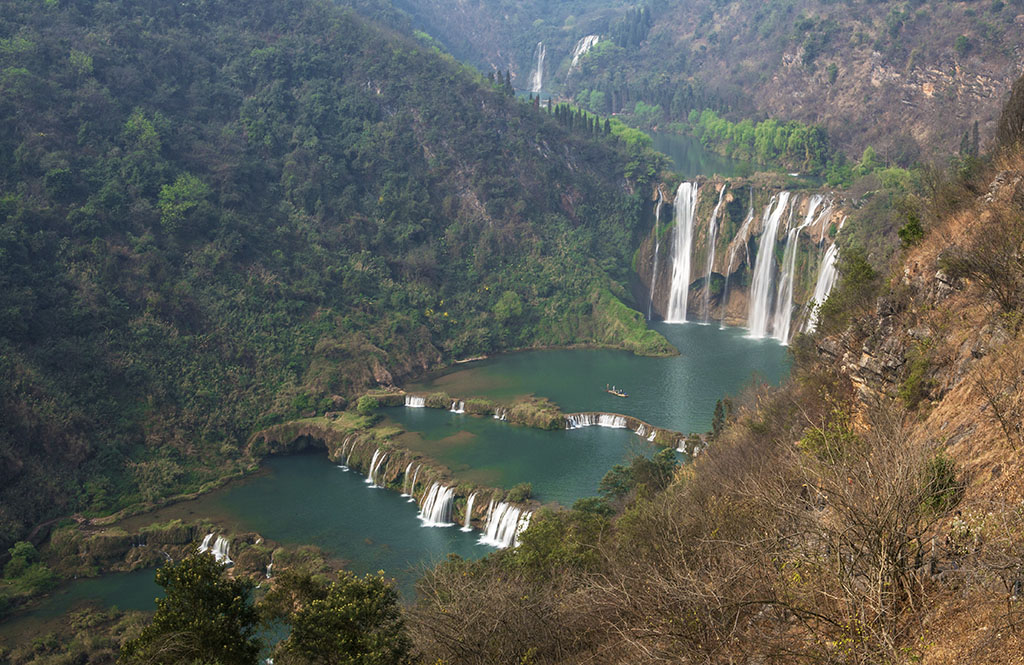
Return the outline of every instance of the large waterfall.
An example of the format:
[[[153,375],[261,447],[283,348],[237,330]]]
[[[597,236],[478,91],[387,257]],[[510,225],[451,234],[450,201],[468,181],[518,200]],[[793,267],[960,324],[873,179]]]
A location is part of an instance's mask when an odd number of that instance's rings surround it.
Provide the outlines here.
[[[719,193],[719,198],[710,218],[708,230],[707,256],[705,273],[703,319],[705,323],[709,322],[710,314],[711,278],[715,255],[715,248],[717,236],[719,214],[722,206],[727,185],[723,185]]]
[[[669,323],[686,323],[687,305],[690,281],[693,226],[698,200],[698,188],[696,183],[683,182],[678,187],[674,206],[675,222],[672,251],[673,263],[672,278],[665,320]]]
[[[518,545],[518,536],[529,524],[532,514],[509,503],[501,502],[495,505],[492,499],[489,508],[484,531],[478,542],[502,549]]]
[[[424,527],[443,527],[454,526],[451,521],[452,505],[454,500],[455,488],[445,486],[435,482],[431,486],[424,499],[418,516]]]
[[[826,251],[821,262],[812,301],[808,304],[811,309],[805,328],[805,332],[814,332],[817,326],[819,314],[818,309],[826,300],[838,277],[837,265],[839,248],[837,243],[833,243]]]
[[[470,494],[467,500],[465,515],[464,525],[460,530],[464,532],[468,532],[472,530],[471,524],[472,514],[472,510],[476,494],[476,491]]]
[[[770,205],[765,209],[762,232],[756,257],[750,294],[748,321],[749,333],[751,337],[760,338],[765,337],[769,331],[776,242],[780,222],[788,207],[790,192],[782,191],[773,200],[775,206]]]
[[[587,35],[577,41],[571,53],[572,60],[568,71],[571,72],[578,66],[579,59],[599,42],[599,35]]]
[[[212,533],[208,533],[204,538],[201,544],[198,548],[198,553],[211,552],[218,563],[225,564],[231,564],[233,563],[229,556],[229,542],[225,537]]]
[[[658,268],[660,245],[660,230],[659,226],[661,211],[664,203],[664,199],[660,186],[658,189],[658,199],[655,212],[655,231],[654,229],[655,245],[653,267],[647,316],[647,320],[651,320],[652,316],[654,293],[658,283]]]
[[[773,321],[773,337],[778,339],[784,344],[788,344],[793,312],[793,291],[796,261],[800,232],[815,220],[815,214],[823,199],[822,195],[813,195],[808,202],[808,209],[803,222],[788,232],[786,242],[779,282],[776,297],[776,303]]]
[[[536,94],[542,92],[544,67],[545,49],[543,42],[538,42],[535,48],[535,67],[531,75],[531,92]]]

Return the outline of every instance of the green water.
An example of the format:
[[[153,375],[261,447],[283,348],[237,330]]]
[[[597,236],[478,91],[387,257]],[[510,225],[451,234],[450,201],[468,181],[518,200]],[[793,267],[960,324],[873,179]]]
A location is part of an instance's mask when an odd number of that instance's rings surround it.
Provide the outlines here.
[[[684,179],[690,179],[703,175],[707,176],[716,175],[732,177],[745,173],[749,174],[757,170],[754,165],[742,161],[730,159],[708,151],[694,137],[666,132],[648,131],[652,139],[654,149],[668,156],[673,162],[674,171]]]
[[[505,355],[464,365],[455,370],[420,384],[409,386],[410,391],[429,391],[442,390],[459,397],[481,396],[499,400],[529,394],[546,397],[557,403],[564,412],[603,411],[627,414],[658,426],[686,433],[709,431],[716,401],[725,396],[735,396],[755,380],[777,385],[788,373],[790,361],[785,347],[770,339],[749,339],[742,328],[719,329],[718,325],[652,323],[650,327],[660,331],[682,354],[672,358],[643,358],[624,351],[600,350],[562,350],[525,352]],[[627,399],[605,393],[605,384],[612,384],[630,394]]]
[[[269,459],[264,465],[265,473],[210,496],[210,512],[230,524],[233,531],[254,531],[271,540],[292,545],[310,544],[318,546],[334,557],[344,560],[346,567],[360,574],[382,570],[396,578],[404,592],[409,593],[423,565],[442,560],[451,552],[466,557],[478,557],[494,550],[476,543],[479,533],[464,533],[455,528],[423,528],[417,519],[418,507],[393,491],[369,488],[360,474],[345,471],[329,461],[324,454],[309,453]]]
[[[494,419],[457,414],[438,409],[394,407],[383,410],[388,418],[415,434],[398,439],[400,444],[429,455],[450,468],[457,479],[506,489],[523,482],[531,482],[534,498],[542,502],[556,502],[570,507],[577,499],[596,495],[601,478],[613,465],[629,461],[636,454],[650,455],[659,449],[628,430],[593,427],[568,431],[546,431],[511,425]]]

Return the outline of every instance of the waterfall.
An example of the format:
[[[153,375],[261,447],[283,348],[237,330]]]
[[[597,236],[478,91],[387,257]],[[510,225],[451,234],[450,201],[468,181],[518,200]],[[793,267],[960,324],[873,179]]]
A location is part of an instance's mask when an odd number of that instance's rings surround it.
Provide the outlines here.
[[[371,488],[377,488],[381,487],[375,479],[377,472],[382,466],[388,455],[385,451],[382,455],[379,447],[375,452],[371,460],[371,464],[369,468],[369,472],[365,482],[371,486]]]
[[[599,42],[599,35],[587,35],[577,41],[571,53],[572,60],[569,69],[570,74],[577,66],[580,58],[584,55]]]
[[[811,311],[805,326],[805,331],[810,333],[815,331],[818,323],[819,307],[826,300],[838,277],[837,265],[839,248],[837,243],[833,243],[826,251],[819,267],[819,272],[812,300],[809,304]]]
[[[272,550],[271,559],[267,566],[265,575],[266,579],[272,579],[272,570],[274,562],[274,553]]]
[[[455,488],[442,485],[434,481],[425,497],[418,517],[424,527],[445,527],[452,526],[451,518],[452,506],[454,500]]]
[[[411,485],[410,485],[407,496],[409,496],[408,502],[415,502],[415,491],[418,473],[422,466],[422,464],[419,464],[413,474]]]
[[[718,227],[717,222],[727,186],[727,184],[723,184],[717,203],[712,213],[709,224],[708,233],[707,257],[705,274],[704,315],[704,323],[708,323],[710,316],[710,305],[711,277],[715,255],[715,250],[717,231]]]
[[[472,492],[468,498],[465,513],[465,518],[464,525],[460,530],[464,532],[468,532],[472,530],[471,523],[473,505],[476,494],[476,492]]]
[[[484,530],[478,542],[502,549],[518,545],[518,536],[529,524],[532,512],[521,509],[505,502],[501,502],[495,505],[492,500]]]
[[[538,42],[535,48],[535,67],[531,75],[531,92],[536,94],[541,92],[543,83],[543,73],[545,53],[545,48],[543,42]]]
[[[658,191],[658,200],[655,213],[655,246],[652,277],[650,287],[648,312],[647,313],[647,319],[651,321],[654,293],[657,286],[658,267],[658,263],[660,247],[659,228],[660,216],[664,201],[663,195],[659,186]]]
[[[696,183],[682,182],[678,188],[674,205],[675,215],[675,226],[673,238],[673,271],[666,317],[666,323],[686,323],[687,303],[690,283],[692,239],[693,224],[698,200],[698,188]]]
[[[735,244],[733,244],[729,253],[725,270],[725,282],[723,290],[722,303],[722,315],[720,328],[724,329],[725,325],[725,310],[728,303],[728,293],[729,279],[735,257]],[[735,238],[744,238],[747,231],[754,218],[753,197],[753,188],[751,186],[749,196],[749,204],[748,213],[739,230]],[[746,240],[744,240],[744,247],[746,247]]]
[[[218,563],[231,565],[233,563],[229,556],[229,542],[225,537],[212,533],[208,533],[204,538],[197,551],[201,553],[210,551]]]
[[[580,413],[578,414],[569,414],[565,416],[566,428],[570,430],[593,426],[620,429],[628,429],[626,417],[618,415],[602,413],[598,414],[592,413]]]
[[[807,213],[803,222],[800,226],[793,228],[788,232],[778,287],[776,295],[776,303],[773,324],[774,337],[778,339],[784,344],[788,344],[792,320],[794,276],[800,232],[814,222],[817,210],[823,200],[822,195],[813,195],[809,200]]]
[[[345,462],[336,466],[344,471],[349,471],[348,461],[351,455],[351,449],[349,449],[349,443],[353,441],[355,435],[350,435],[344,440],[339,452],[340,452],[340,456],[345,456]],[[354,449],[354,441],[352,446]],[[346,455],[346,450],[348,451]]]
[[[508,409],[504,407],[497,407],[492,418],[503,421],[507,421],[508,417]]]
[[[425,408],[425,398],[411,395],[406,395],[405,400],[405,406],[412,408]]]
[[[645,438],[647,435],[647,429],[645,425],[641,423],[635,431],[636,435],[642,437],[640,438]]]
[[[410,479],[410,472],[413,462],[410,461],[407,466],[403,475],[403,490],[400,496],[405,497],[409,497],[411,493],[406,489]]]
[[[350,469],[350,459],[355,446],[354,436],[353,434],[353,439],[352,444],[347,453],[345,463],[346,470]]]
[[[449,410],[453,413],[460,414],[465,414],[465,401],[452,401],[452,403]]]
[[[764,338],[768,332],[772,293],[775,246],[780,221],[788,206],[790,193],[784,190],[766,207],[763,219],[763,226],[754,268],[748,315],[749,337]]]

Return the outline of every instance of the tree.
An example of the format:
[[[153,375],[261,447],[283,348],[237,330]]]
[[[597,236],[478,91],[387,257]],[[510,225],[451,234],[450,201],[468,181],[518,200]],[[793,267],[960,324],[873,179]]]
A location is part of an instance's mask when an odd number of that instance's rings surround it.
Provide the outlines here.
[[[152,621],[137,638],[128,641],[123,645],[119,663],[173,664],[205,662],[215,662],[221,665],[251,665],[256,664],[261,644],[255,633],[259,617],[249,598],[252,586],[249,580],[225,578],[223,568],[210,553],[202,553],[162,567],[156,572],[156,582],[165,590],[165,597],[156,601],[157,609]]]
[[[292,591],[291,601],[300,606],[285,619],[291,624],[291,634],[278,646],[274,661],[287,665],[293,663],[332,665],[344,663],[355,665],[398,665],[411,662],[411,641],[407,634],[396,591],[381,575],[368,575],[361,579],[350,572],[344,572],[337,581],[326,586],[307,575],[294,575],[287,585]]]

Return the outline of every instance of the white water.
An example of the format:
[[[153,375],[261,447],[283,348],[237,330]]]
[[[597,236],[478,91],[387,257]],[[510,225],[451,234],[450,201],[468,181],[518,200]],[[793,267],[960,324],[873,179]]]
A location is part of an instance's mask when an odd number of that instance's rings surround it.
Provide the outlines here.
[[[531,75],[531,92],[536,94],[542,92],[543,80],[543,73],[545,53],[545,48],[543,42],[538,42],[535,48],[535,67]]]
[[[271,555],[271,559],[266,568],[265,575],[266,579],[272,579],[272,570],[274,562],[273,557],[274,559],[274,552],[272,551]]]
[[[346,455],[345,466],[346,470],[350,469],[350,464],[349,464],[351,456],[355,446],[355,441],[353,436],[352,444],[348,451]]]
[[[698,188],[696,183],[683,182],[678,187],[674,204],[675,216],[675,225],[672,250],[673,266],[669,297],[665,320],[668,323],[686,323],[687,303],[690,283],[692,238],[693,226],[698,198]]]
[[[406,395],[405,400],[405,406],[412,408],[425,408],[425,398],[411,395]]]
[[[749,337],[762,338],[768,334],[769,330],[774,267],[775,246],[780,221],[788,206],[791,193],[784,191],[778,194],[766,208],[763,218],[762,232],[758,248],[753,274],[748,315]]]
[[[465,414],[465,401],[453,401],[449,410],[453,413],[460,414]]]
[[[498,420],[505,421],[508,419],[508,412],[507,408],[501,407],[497,407],[494,413],[493,418]]]
[[[565,415],[566,429],[577,429],[587,427],[594,426],[618,429],[627,429],[628,425],[625,417],[617,415],[603,413],[599,414],[589,413],[581,413]]]
[[[599,35],[587,35],[577,41],[571,53],[572,59],[569,69],[569,72],[573,71],[578,65],[579,59],[598,43],[600,38]]]
[[[729,243],[732,244],[725,269],[725,282],[723,290],[722,303],[722,311],[723,315],[720,327],[724,329],[725,325],[724,320],[724,315],[728,302],[728,293],[729,279],[735,257],[736,248],[734,243]],[[751,186],[749,196],[749,205],[748,214],[737,233],[736,238],[746,238],[747,230],[754,219],[753,196],[753,189]],[[743,244],[745,251],[747,242],[745,239]]]
[[[424,527],[447,527],[455,525],[451,520],[451,514],[455,491],[454,487],[448,487],[435,482],[426,494],[418,517]]]
[[[368,484],[373,488],[379,488],[382,486],[377,483],[376,478],[377,471],[381,468],[388,455],[387,453],[381,454],[381,450],[378,448],[375,452],[371,460],[371,464],[369,468],[369,472],[365,481]]]
[[[703,319],[706,324],[710,319],[710,311],[711,277],[714,262],[718,225],[717,223],[727,185],[723,185],[719,195],[719,199],[713,211],[709,222],[708,235],[707,256],[704,287],[705,286]]]
[[[811,311],[805,326],[805,332],[815,332],[818,323],[819,309],[821,304],[825,302],[838,277],[837,265],[839,248],[837,243],[833,243],[826,251],[820,265],[814,293],[812,300],[809,304]]]
[[[647,313],[647,319],[651,321],[654,295],[658,282],[658,267],[660,247],[659,226],[661,210],[663,206],[664,200],[660,187],[658,189],[658,200],[655,212],[656,217],[655,232],[655,245],[652,276],[650,288],[648,312]]]
[[[792,320],[794,273],[800,232],[814,222],[815,214],[823,199],[822,195],[813,195],[809,201],[807,213],[801,225],[788,231],[778,287],[776,294],[776,302],[773,320],[773,336],[784,344],[788,344]]]
[[[204,538],[197,551],[201,553],[208,551],[212,553],[218,563],[231,565],[233,563],[229,556],[229,548],[230,544],[228,540],[222,536],[212,533],[208,533]]]
[[[468,532],[472,530],[471,524],[472,510],[476,494],[476,492],[472,492],[468,498],[465,513],[464,525],[460,530],[464,532]]]
[[[408,502],[415,502],[415,491],[418,473],[423,464],[419,464],[413,474],[411,485],[410,485],[407,496],[409,496]]]
[[[478,542],[502,549],[518,545],[518,536],[529,524],[532,512],[526,511],[506,502],[501,502],[495,505],[492,499],[484,531]]]
[[[407,488],[410,478],[410,472],[413,462],[409,462],[405,471],[403,475],[403,490],[400,496],[409,498],[410,494]]]

